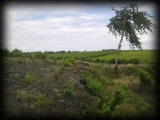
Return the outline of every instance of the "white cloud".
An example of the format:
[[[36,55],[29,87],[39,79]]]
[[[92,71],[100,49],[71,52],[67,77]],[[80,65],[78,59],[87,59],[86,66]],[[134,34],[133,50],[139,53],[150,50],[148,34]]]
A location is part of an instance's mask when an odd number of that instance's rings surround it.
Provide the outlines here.
[[[15,48],[18,48],[24,51],[40,51],[51,50],[55,51],[60,50],[90,50],[113,49],[117,49],[118,44],[120,39],[120,37],[115,38],[112,34],[108,34],[108,30],[106,26],[107,24],[107,20],[112,17],[112,14],[106,11],[98,12],[97,11],[93,12],[88,12],[89,8],[92,11],[94,7],[99,8],[95,6],[80,6],[64,7],[62,4],[58,6],[38,7],[29,6],[25,7],[13,7],[15,6],[10,7],[6,7],[6,27],[5,40],[6,40],[5,44],[7,48],[11,50]],[[154,34],[149,34],[141,36],[142,40],[146,45],[149,40],[154,40]],[[123,41],[122,49],[129,49],[128,43]],[[106,6],[106,10],[108,9]]]

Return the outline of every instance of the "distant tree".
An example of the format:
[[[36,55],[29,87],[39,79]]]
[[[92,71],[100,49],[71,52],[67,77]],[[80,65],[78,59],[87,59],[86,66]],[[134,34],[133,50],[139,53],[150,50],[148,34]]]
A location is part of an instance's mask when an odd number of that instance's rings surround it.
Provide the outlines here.
[[[18,58],[22,56],[22,51],[16,48],[15,49],[11,51],[12,58],[13,57],[18,57]]]
[[[10,51],[7,49],[2,49],[1,47],[0,52],[1,56],[10,56]]]
[[[117,52],[116,56],[115,65],[115,73],[117,76],[118,65],[118,61],[119,53],[124,36],[129,43],[130,48],[133,49],[136,47],[139,49],[142,49],[141,45],[140,38],[137,37],[137,32],[141,34],[148,33],[145,31],[148,30],[151,32],[152,32],[152,28],[155,28],[155,24],[154,24],[147,18],[152,17],[145,11],[139,11],[138,9],[138,5],[136,4],[131,4],[124,7],[120,10],[113,9],[115,8],[113,6],[112,9],[114,12],[115,10],[116,16],[111,18],[110,21],[110,22],[107,26],[109,30],[113,35],[117,36],[117,35],[121,36],[121,39],[119,43]]]

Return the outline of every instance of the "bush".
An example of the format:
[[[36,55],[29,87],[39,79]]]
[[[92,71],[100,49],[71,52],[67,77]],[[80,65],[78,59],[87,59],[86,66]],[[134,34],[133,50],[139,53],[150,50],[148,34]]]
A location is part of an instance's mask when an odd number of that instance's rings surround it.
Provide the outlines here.
[[[140,86],[141,92],[143,88],[144,87],[152,85],[151,84],[151,77],[149,73],[150,72],[144,71],[146,70],[139,69],[138,72],[139,76]]]
[[[25,75],[24,80],[25,85],[29,85],[33,82],[37,80],[37,76],[36,75],[32,75],[29,74]]]
[[[62,63],[65,67],[70,66],[72,65],[70,64],[74,64],[76,60],[77,59],[71,58],[66,58],[68,59],[64,59],[63,58]]]
[[[71,61],[70,63],[68,59],[63,59],[62,62],[62,64],[66,67],[71,65]]]
[[[87,82],[86,86],[88,90],[88,91],[92,93],[93,95],[97,95],[97,96],[101,95],[103,88],[102,84],[99,82],[95,80],[87,79],[86,78]]]
[[[137,116],[137,111],[134,105],[133,104],[123,103],[125,104],[116,105],[115,109],[111,114],[112,117],[114,118],[118,117],[122,117],[126,118],[127,117],[132,118],[130,117],[135,117],[136,114]]]

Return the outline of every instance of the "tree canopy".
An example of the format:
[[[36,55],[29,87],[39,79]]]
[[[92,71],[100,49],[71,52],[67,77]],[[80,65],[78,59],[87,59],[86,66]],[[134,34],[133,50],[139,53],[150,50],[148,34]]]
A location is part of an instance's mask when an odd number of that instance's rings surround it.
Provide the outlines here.
[[[152,17],[145,11],[140,11],[138,10],[138,6],[135,2],[135,4],[132,4],[128,5],[121,10],[116,10],[113,6],[112,9],[114,12],[115,10],[116,16],[111,18],[110,21],[110,23],[106,26],[108,27],[110,32],[112,32],[115,36],[119,35],[125,37],[126,39],[129,43],[131,49],[134,49],[136,46],[138,49],[142,49],[141,44],[142,43],[138,40],[141,38],[137,37],[137,32],[141,34],[147,33],[147,29],[148,30],[151,32],[153,32],[152,29],[152,27],[155,27],[155,24],[154,24],[147,18]]]

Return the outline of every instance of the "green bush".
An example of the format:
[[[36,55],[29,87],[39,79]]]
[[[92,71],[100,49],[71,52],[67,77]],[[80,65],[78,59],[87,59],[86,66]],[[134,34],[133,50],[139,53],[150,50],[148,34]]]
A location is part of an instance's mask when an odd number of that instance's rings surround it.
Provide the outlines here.
[[[37,76],[35,75],[31,75],[27,73],[24,78],[24,81],[25,85],[29,85],[33,82],[37,80]]]
[[[73,88],[72,84],[67,84],[65,91],[65,94],[69,96],[71,96],[73,93]]]
[[[49,107],[50,105],[49,101],[45,98],[45,94],[43,93],[38,92],[34,95],[34,99],[35,101],[33,105],[37,107]]]
[[[133,104],[123,103],[125,104],[116,105],[115,109],[111,114],[112,117],[114,118],[121,117],[122,119],[122,117],[126,118],[127,117],[131,118],[136,116],[138,114],[136,108]]]
[[[62,62],[62,63],[65,67],[70,66],[75,63],[76,59],[74,58],[65,58],[67,59],[63,59]]]
[[[71,65],[71,61],[70,63],[68,59],[63,59],[62,62],[62,64],[66,67]]]
[[[146,70],[139,69],[138,72],[139,76],[140,86],[141,92],[143,88],[144,87],[152,85],[151,84],[151,77],[149,73],[150,72],[144,71]]]
[[[87,85],[86,83],[87,90],[93,94],[93,95],[97,95],[97,96],[101,95],[103,88],[102,84],[99,82],[95,80],[92,80],[87,78],[86,81],[87,79]]]

